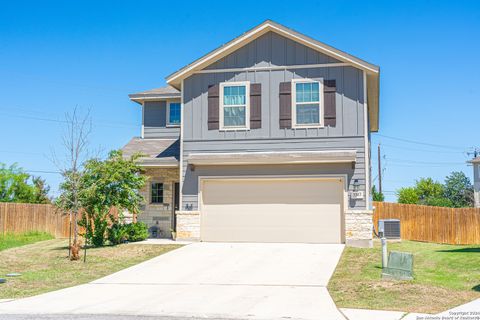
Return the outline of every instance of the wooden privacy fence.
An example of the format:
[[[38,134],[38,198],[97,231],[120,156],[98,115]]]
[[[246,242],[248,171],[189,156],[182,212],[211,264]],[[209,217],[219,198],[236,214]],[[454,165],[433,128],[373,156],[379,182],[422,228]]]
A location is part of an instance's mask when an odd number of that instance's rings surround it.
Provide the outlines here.
[[[12,203],[0,203],[0,234],[13,233],[22,233],[32,231],[37,231],[49,233],[57,238],[65,238],[69,236],[69,215],[63,214],[54,205],[46,204],[34,204]]]
[[[448,208],[416,205],[379,202],[374,202],[375,209],[374,214],[374,225],[377,230],[379,219],[400,219],[401,227],[401,238],[407,240],[411,240],[451,244],[480,244],[480,208]]]

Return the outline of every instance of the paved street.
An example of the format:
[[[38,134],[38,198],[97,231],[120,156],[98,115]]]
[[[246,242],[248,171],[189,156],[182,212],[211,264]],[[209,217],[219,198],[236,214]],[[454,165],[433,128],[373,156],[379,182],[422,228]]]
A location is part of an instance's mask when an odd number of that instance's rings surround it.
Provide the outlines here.
[[[69,314],[71,315],[58,314],[60,315],[36,315],[35,318],[37,320],[205,320],[205,318],[201,318],[189,317],[188,318],[182,317],[171,317],[167,316],[163,317],[141,316],[125,315],[76,315]],[[0,315],[0,320],[32,320],[32,315]],[[209,320],[234,320],[236,319],[214,318],[209,318]]]

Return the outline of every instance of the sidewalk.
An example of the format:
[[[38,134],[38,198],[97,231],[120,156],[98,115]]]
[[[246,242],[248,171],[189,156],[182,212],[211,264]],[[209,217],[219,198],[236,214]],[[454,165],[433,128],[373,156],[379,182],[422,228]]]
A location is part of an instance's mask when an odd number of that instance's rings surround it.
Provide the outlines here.
[[[393,311],[358,309],[340,308],[340,310],[347,320],[416,320],[437,319],[441,319],[443,317],[459,317],[456,319],[475,319],[475,316],[480,318],[480,298],[465,304],[434,315],[430,314],[412,313]]]
[[[150,238],[143,241],[137,242],[134,243],[137,244],[156,245],[185,245],[195,243],[191,241],[176,240],[160,238]]]

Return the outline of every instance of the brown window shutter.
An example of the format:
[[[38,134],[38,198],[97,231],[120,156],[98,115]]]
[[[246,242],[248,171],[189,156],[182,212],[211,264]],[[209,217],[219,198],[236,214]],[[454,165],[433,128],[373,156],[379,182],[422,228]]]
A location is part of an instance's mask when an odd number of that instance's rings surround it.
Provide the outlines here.
[[[291,111],[292,107],[291,102],[291,82],[281,82],[279,86],[279,104],[280,108],[279,117],[280,127],[281,129],[288,128],[292,128],[292,116]]]
[[[261,85],[260,83],[250,84],[250,129],[256,129],[261,128]]]
[[[208,130],[218,130],[219,128],[219,86],[220,85],[217,84],[209,86],[208,91]]]
[[[324,80],[324,125],[329,126],[336,127],[336,99],[335,101],[336,93],[336,80]]]

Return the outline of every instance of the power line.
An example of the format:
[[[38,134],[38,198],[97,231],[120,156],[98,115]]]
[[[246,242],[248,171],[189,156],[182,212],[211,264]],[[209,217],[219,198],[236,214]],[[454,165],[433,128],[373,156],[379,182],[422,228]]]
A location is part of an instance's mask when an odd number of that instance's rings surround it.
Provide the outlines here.
[[[40,170],[25,170],[25,172],[32,173],[39,173],[56,174],[60,174],[62,173],[58,171],[54,171]]]
[[[448,149],[452,149],[463,150],[466,148],[456,146],[446,145],[436,144],[424,142],[413,140],[395,137],[383,135],[378,133],[375,135],[381,137],[385,138],[414,144],[423,145],[434,147]]]
[[[0,153],[9,153],[18,154],[33,155],[37,155],[42,156],[45,155],[40,153],[26,152],[16,151],[4,150],[0,150]]]
[[[386,182],[401,183],[413,183],[415,179],[409,180],[405,180],[389,179],[385,179],[382,181]]]
[[[81,83],[77,83],[68,81],[61,80],[63,81],[50,80],[52,79],[39,75],[35,74],[29,74],[17,72],[8,71],[8,72],[19,75],[23,77],[40,79],[43,82],[65,85],[67,86],[80,87],[91,89],[106,91],[114,92],[118,93],[122,92],[122,94],[124,94],[124,90],[117,87],[96,86],[92,86],[91,84],[86,85]],[[4,71],[6,70],[1,70]]]
[[[389,162],[390,161],[395,163],[408,164],[416,164],[435,165],[450,165],[463,164],[467,164],[463,162],[440,162],[420,161],[406,159],[403,159],[387,158]]]
[[[396,167],[415,168],[445,168],[457,166],[460,166],[460,164],[452,165],[433,165],[415,164],[407,164],[395,163],[391,163],[393,164],[388,164],[392,167]],[[463,167],[463,164],[462,165]]]
[[[434,153],[457,154],[465,154],[465,152],[463,151],[445,151],[429,150],[412,148],[400,146],[398,146],[387,144],[382,143],[382,145],[383,147],[392,148],[403,150],[414,151],[423,152]]]
[[[69,123],[69,121],[49,118],[39,117],[33,116],[29,116],[13,114],[4,113],[0,113],[0,114],[5,115],[11,117],[21,118],[25,119],[43,121],[59,123]],[[106,123],[97,122],[93,123],[93,124],[101,126],[110,127],[138,127],[135,125],[124,124],[116,123],[118,124],[112,123]]]

